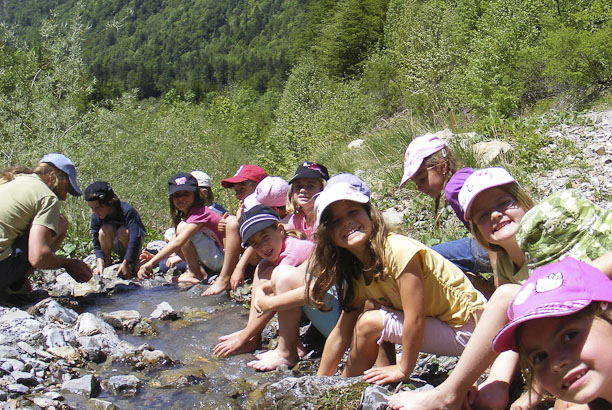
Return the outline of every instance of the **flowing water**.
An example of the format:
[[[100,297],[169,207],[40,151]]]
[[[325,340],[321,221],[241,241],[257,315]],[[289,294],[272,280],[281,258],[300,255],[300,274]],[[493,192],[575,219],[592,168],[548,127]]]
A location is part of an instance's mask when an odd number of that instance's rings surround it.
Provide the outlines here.
[[[118,331],[119,336],[136,346],[146,343],[164,352],[179,364],[137,371],[124,364],[116,363],[109,365],[105,363],[96,368],[96,375],[102,380],[108,380],[111,376],[133,374],[141,380],[142,386],[134,397],[113,395],[105,389],[98,398],[114,403],[119,409],[227,409],[250,408],[249,401],[255,400],[257,395],[254,391],[266,383],[276,381],[283,377],[280,372],[257,373],[245,364],[254,358],[252,354],[245,354],[227,358],[216,358],[211,351],[220,336],[242,329],[246,325],[248,313],[244,307],[229,299],[225,294],[206,297],[199,296],[202,288],[198,286],[190,290],[171,285],[146,289],[142,289],[101,297],[93,301],[87,310],[93,313],[123,310],[136,310],[144,317],[148,317],[160,302],[167,302],[178,312],[184,307],[188,310],[182,319],[174,321],[155,321],[160,335],[146,337],[127,334]],[[67,403],[77,408],[92,408],[87,399],[68,394]]]

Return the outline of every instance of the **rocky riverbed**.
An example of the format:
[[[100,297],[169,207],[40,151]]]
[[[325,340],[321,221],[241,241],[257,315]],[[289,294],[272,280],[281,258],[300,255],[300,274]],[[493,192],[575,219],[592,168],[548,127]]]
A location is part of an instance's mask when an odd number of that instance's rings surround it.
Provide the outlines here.
[[[4,295],[0,313],[0,402],[3,408],[53,409],[91,408],[98,409],[180,408],[225,409],[290,409],[341,408],[340,397],[363,409],[385,409],[385,394],[398,389],[430,388],[445,378],[457,359],[422,355],[409,383],[385,387],[367,386],[357,378],[314,377],[321,347],[313,342],[313,352],[292,369],[282,368],[272,372],[257,373],[245,365],[253,356],[248,354],[220,360],[211,354],[218,336],[243,328],[247,315],[244,305],[248,300],[248,291],[205,298],[200,297],[202,284],[191,288],[168,283],[162,276],[139,283],[117,279],[112,266],[103,275],[85,284],[77,284],[63,271],[40,271],[35,273],[34,293]],[[552,153],[568,141],[576,148],[560,169],[550,171],[532,170],[531,182],[541,196],[569,186],[575,188],[602,207],[612,209],[612,111],[585,113],[582,125],[561,125],[549,131],[551,142],[545,150]],[[264,343],[273,346],[278,332],[273,323],[264,331]]]

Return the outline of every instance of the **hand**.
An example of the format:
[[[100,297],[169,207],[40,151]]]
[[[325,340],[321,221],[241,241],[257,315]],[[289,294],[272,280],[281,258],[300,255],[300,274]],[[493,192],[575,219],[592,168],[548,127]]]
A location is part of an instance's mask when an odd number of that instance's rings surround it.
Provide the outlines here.
[[[64,266],[65,269],[70,276],[78,282],[82,283],[87,282],[92,278],[92,271],[87,264],[80,260],[74,259],[67,259],[67,260]]]
[[[241,287],[244,283],[245,274],[244,270],[237,266],[237,267],[233,272],[230,278],[230,285],[231,289],[235,292],[240,285]]]
[[[363,377],[364,381],[370,383],[374,383],[380,385],[390,383],[398,382],[403,380],[409,377],[401,371],[400,366],[396,364],[397,365],[393,365],[381,367],[375,367],[365,371]]]
[[[117,272],[119,276],[125,279],[130,279],[133,277],[132,264],[126,260],[123,260],[123,261],[119,267]]]
[[[271,289],[268,289],[264,286],[259,286],[255,291],[254,295],[252,295],[252,304],[259,317],[264,314],[268,311],[273,310],[273,307],[271,303],[271,296],[270,298]]]
[[[149,277],[150,274],[152,270],[152,265],[148,262],[142,265],[141,265],[137,273],[137,275],[138,279],[143,280]]]
[[[145,263],[151,260],[154,256],[153,254],[147,251],[143,251],[139,256],[139,262],[141,263]]]
[[[539,394],[533,390],[527,390],[510,406],[510,410],[529,410],[533,408],[538,404],[544,400],[541,394]]]
[[[227,223],[227,219],[229,215],[227,212],[225,212],[222,217],[218,224],[218,228],[217,228],[219,232],[222,236],[225,236],[226,227]]]
[[[166,265],[169,269],[170,268],[175,266],[182,261],[182,259],[181,257],[177,255],[175,255],[168,257],[166,261]]]

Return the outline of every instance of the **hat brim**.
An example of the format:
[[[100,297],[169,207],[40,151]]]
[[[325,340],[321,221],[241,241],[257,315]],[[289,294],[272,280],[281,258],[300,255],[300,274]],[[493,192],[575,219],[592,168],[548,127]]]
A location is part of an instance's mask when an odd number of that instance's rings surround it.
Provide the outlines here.
[[[76,197],[81,196],[83,194],[78,185],[75,178],[71,176],[69,176],[69,179],[71,187],[70,186],[69,192],[71,195]]]
[[[334,185],[327,191],[325,190],[319,193],[315,198],[315,213],[317,217],[317,224],[320,224],[323,215],[325,211],[332,203],[344,200],[347,200],[364,204],[369,202],[369,197],[356,190],[356,188],[352,187],[353,191],[335,192],[334,187],[343,184],[341,183]],[[350,184],[346,183],[344,184],[348,185]]]
[[[273,225],[274,223],[278,222],[278,219],[269,218],[271,219],[264,219],[250,225],[243,233],[241,246],[246,249],[248,246],[247,242],[253,235],[262,230],[268,227]]]
[[[492,342],[492,348],[494,352],[499,353],[510,350],[517,351],[516,342],[516,331],[519,325],[532,320],[553,317],[560,317],[570,315],[583,309],[589,305],[593,300],[581,300],[579,301],[572,301],[572,306],[567,306],[567,309],[562,310],[555,312],[548,310],[541,311],[537,310],[530,313],[529,312],[512,321],[503,328],[495,337]],[[542,305],[537,308],[542,310]]]
[[[423,160],[422,160],[417,163],[414,163],[408,167],[404,168],[404,172],[399,188],[403,188],[404,185],[415,175],[422,164]]]
[[[188,191],[195,192],[198,188],[197,186],[189,185],[174,185],[168,188],[168,195],[172,195],[177,192],[182,191]]]
[[[289,184],[293,183],[295,180],[305,178],[321,178],[325,179],[324,175],[320,172],[315,170],[307,169],[302,170],[299,174],[295,174],[289,181]]]
[[[472,219],[470,214],[472,205],[479,194],[491,188],[494,188],[513,183],[518,183],[514,178],[506,178],[508,179],[501,180],[497,182],[480,188],[475,192],[473,193],[464,210],[464,218],[466,222]]]

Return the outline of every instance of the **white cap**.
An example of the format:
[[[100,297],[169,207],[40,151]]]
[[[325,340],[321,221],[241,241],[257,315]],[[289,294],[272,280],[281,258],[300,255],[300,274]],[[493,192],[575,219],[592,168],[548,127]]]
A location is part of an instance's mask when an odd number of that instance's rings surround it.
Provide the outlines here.
[[[211,180],[210,176],[206,173],[202,171],[199,170],[195,170],[190,173],[196,179],[198,183],[198,187],[211,187]]]
[[[400,184],[400,188],[404,186],[410,178],[412,178],[417,172],[425,158],[433,154],[446,147],[446,143],[441,139],[432,133],[428,133],[414,138],[408,146],[405,154],[404,169],[404,173]]]
[[[499,167],[492,167],[477,170],[466,179],[459,193],[458,198],[460,205],[464,212],[464,218],[467,222],[470,218],[469,214],[470,208],[477,195],[490,188],[517,182],[514,178],[505,168]]]
[[[364,204],[369,202],[369,197],[360,192],[357,188],[350,184],[345,182],[340,182],[328,186],[320,193],[316,197],[314,209],[318,225],[319,223],[323,212],[332,203],[342,200],[348,200]]]

